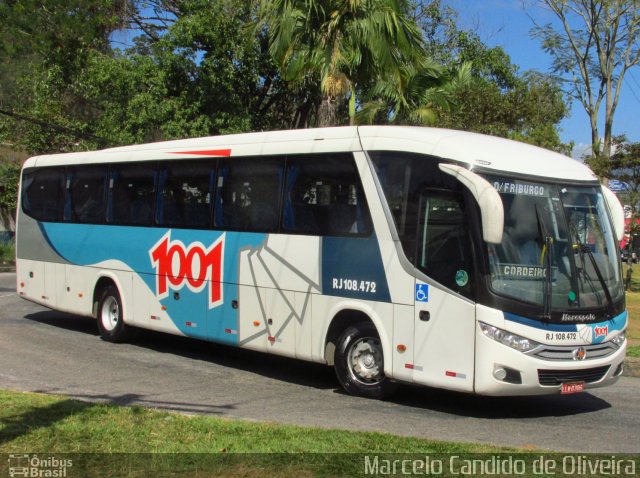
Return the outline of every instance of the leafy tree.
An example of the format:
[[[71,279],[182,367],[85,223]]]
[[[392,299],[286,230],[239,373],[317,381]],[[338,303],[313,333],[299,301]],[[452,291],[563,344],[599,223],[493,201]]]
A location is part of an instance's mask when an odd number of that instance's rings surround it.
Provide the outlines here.
[[[404,124],[425,125],[435,125],[438,120],[438,111],[447,112],[454,106],[456,92],[467,86],[471,82],[470,65],[463,65],[453,77],[446,76],[443,72],[443,68],[432,62],[426,62],[418,68],[413,65],[402,66],[398,71],[383,75],[373,86],[367,94],[373,98],[363,104],[357,116],[359,121],[365,123],[371,123],[375,121]]]
[[[15,218],[17,193],[22,160],[25,159],[23,154],[18,153],[7,147],[0,147],[0,219],[7,228]]]
[[[607,174],[608,179],[616,179],[628,185],[626,191],[618,193],[620,199],[632,207],[632,212],[634,217],[640,216],[640,211],[638,207],[640,204],[640,143],[630,143],[624,135],[613,137],[614,152],[611,157],[609,170]]]
[[[501,47],[488,47],[475,32],[459,29],[457,12],[441,0],[414,0],[414,17],[422,30],[428,55],[442,65],[443,77],[451,80],[433,85],[428,93],[439,94],[440,101],[429,100],[435,111],[435,125],[472,131],[515,139],[566,153],[570,152],[572,146],[561,143],[557,125],[568,114],[561,89],[553,78],[533,72],[520,73],[517,66],[512,63],[508,54]]]
[[[560,29],[550,24],[537,26],[532,30],[533,36],[540,39],[544,48],[553,58],[553,71],[565,79],[568,93],[580,103],[589,117],[592,134],[592,150],[591,165],[598,170],[605,170],[612,151],[614,118],[625,74],[640,61],[640,50],[637,45],[640,40],[640,12],[638,0],[540,0],[560,21]],[[603,100],[604,104],[604,137],[601,145],[598,121]]]
[[[510,87],[502,89],[495,83],[480,78],[455,92],[456,107],[440,113],[439,122],[441,126],[471,131],[503,137],[529,143],[568,154],[572,150],[572,145],[563,144],[558,134],[557,125],[567,113],[562,93],[556,84],[542,76],[530,73],[516,79]]]
[[[265,23],[269,32],[271,53],[281,66],[284,79],[299,84],[311,81],[321,88],[322,100],[318,110],[318,126],[337,125],[340,121],[337,116],[339,103],[349,97],[349,123],[354,124],[359,90],[382,72],[398,72],[404,65],[421,62],[424,57],[420,31],[409,15],[409,6],[406,0],[274,0],[263,3]]]
[[[109,49],[109,34],[120,25],[122,12],[126,5],[124,0],[113,1],[107,0],[7,0],[0,3],[0,104],[0,139],[8,139],[19,147],[32,152],[46,152],[65,151],[84,146],[79,143],[88,136],[86,125],[93,119],[92,113],[70,87],[81,72],[90,53],[96,50],[105,51]]]

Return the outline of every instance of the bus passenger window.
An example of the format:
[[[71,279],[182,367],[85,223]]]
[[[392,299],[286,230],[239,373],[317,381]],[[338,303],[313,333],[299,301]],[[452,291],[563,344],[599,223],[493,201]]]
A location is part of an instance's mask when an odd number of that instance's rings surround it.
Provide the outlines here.
[[[108,170],[106,166],[99,166],[95,167],[76,168],[72,169],[68,177],[68,199],[65,208],[65,221],[84,223],[104,223],[106,216],[106,205],[105,188]]]
[[[219,160],[216,200],[215,204],[214,223],[216,228],[240,231],[261,232],[276,232],[278,228],[279,206],[281,191],[281,182],[284,166],[284,158],[259,157],[261,158],[237,158],[223,159]]]
[[[368,235],[371,231],[371,220],[359,177],[352,155],[313,155],[296,157],[288,159],[285,200],[283,215],[283,224],[285,231],[319,236]]]
[[[169,163],[160,173],[160,182],[156,220],[158,225],[170,227],[179,227],[203,229],[209,228],[210,218],[211,194],[215,169],[215,162],[211,161],[201,162],[186,162],[182,161]]]
[[[24,173],[22,184],[23,193],[22,202],[22,206],[25,213],[37,220],[42,221],[58,221],[62,219],[63,213],[64,173],[64,168],[44,168],[36,171],[28,171]]]
[[[142,164],[138,165],[117,165],[111,168],[111,182],[109,212],[109,223],[146,226],[151,225],[154,207],[155,175],[155,164]]]

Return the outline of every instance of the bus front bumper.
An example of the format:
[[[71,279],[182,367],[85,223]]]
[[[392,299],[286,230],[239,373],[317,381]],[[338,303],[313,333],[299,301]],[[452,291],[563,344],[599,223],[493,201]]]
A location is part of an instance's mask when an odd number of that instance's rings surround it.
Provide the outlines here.
[[[493,396],[515,396],[569,393],[576,393],[581,391],[610,385],[616,382],[622,374],[627,342],[625,341],[622,346],[605,357],[590,359],[588,353],[584,360],[545,360],[513,349],[484,335],[478,327],[476,341],[475,390],[477,394]]]

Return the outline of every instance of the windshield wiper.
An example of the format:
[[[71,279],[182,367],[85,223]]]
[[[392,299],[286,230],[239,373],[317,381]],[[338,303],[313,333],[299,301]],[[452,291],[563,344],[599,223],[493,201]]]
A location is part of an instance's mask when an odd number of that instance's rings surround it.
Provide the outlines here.
[[[575,237],[575,246],[577,246],[582,258],[583,265],[584,267],[584,262],[583,255],[586,253],[592,265],[597,278],[601,285],[607,302],[607,306],[608,320],[611,320],[614,316],[614,304],[608,287],[590,247],[582,243],[575,224],[569,219],[569,228]],[[591,281],[591,278],[585,268],[584,273],[588,280]]]
[[[535,210],[539,231],[544,241],[544,247],[543,251],[545,266],[545,278],[543,294],[543,312],[541,318],[544,321],[550,321],[551,317],[550,309],[551,307],[552,283],[551,248],[553,241],[552,237],[550,236],[539,211],[539,207],[536,203]]]

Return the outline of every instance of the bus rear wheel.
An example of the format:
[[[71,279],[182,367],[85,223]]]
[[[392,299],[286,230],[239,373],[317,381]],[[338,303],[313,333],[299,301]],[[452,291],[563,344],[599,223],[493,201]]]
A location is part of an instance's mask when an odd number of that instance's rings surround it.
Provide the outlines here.
[[[345,329],[338,339],[334,361],[335,372],[340,383],[345,391],[352,395],[378,399],[383,399],[388,397],[397,389],[397,385],[384,375],[384,361],[383,352],[379,336],[373,324],[366,322],[361,322]]]
[[[99,332],[102,339],[109,342],[117,343],[125,341],[129,335],[129,328],[122,319],[123,315],[122,303],[116,286],[110,285],[103,290],[99,301],[97,319]]]

